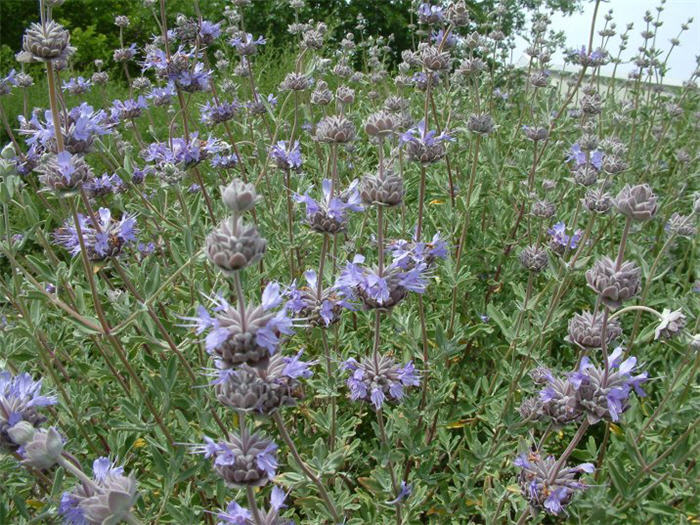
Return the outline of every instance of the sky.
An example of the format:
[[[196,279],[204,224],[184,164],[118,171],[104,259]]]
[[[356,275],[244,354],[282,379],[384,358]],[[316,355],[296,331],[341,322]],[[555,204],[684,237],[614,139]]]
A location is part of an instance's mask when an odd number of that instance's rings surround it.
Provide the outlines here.
[[[696,69],[696,56],[700,54],[700,0],[667,0],[661,15],[662,26],[658,29],[656,47],[667,51],[671,45],[669,40],[678,36],[682,24],[687,22],[689,18],[694,17],[693,24],[680,36],[680,45],[675,48],[669,58],[668,64],[670,69],[665,80],[667,84],[679,85],[690,77],[691,73]],[[618,35],[612,37],[607,47],[612,56],[617,55],[620,40],[619,36],[625,29],[628,23],[634,23],[627,48],[622,55],[623,60],[629,60],[643,43],[640,33],[647,26],[643,19],[646,10],[650,10],[653,16],[657,15],[656,7],[660,4],[659,0],[610,0],[601,2],[596,23],[596,32],[602,28],[605,22],[604,16],[611,8],[613,17],[612,22],[616,23]],[[588,42],[591,21],[595,2],[586,1],[583,13],[577,13],[570,17],[559,15],[552,17],[552,29],[565,32],[568,48],[580,47]],[[527,63],[528,58],[523,53],[528,44],[519,37],[513,57],[516,63]],[[563,64],[562,55],[558,54],[552,58],[553,70]],[[636,67],[626,64],[618,67],[624,77]],[[612,72],[612,64],[603,69],[603,74]],[[595,45],[600,42],[600,38],[596,33]]]

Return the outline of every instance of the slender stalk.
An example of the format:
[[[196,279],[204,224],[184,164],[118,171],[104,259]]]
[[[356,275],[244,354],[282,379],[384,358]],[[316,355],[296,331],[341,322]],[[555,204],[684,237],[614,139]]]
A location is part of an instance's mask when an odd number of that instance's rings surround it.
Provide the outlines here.
[[[276,424],[282,438],[289,448],[291,453],[297,464],[307,477],[317,488],[321,497],[323,500],[328,511],[329,511],[336,523],[341,521],[340,516],[322,481],[311,470],[301,458],[296,447],[287,430],[283,420],[278,411],[275,411],[272,417]]]
[[[253,515],[254,520],[256,525],[263,525],[264,523],[261,517],[259,509],[256,503],[254,491],[252,486],[246,484],[246,494],[249,506]]]
[[[50,109],[52,113],[52,117],[57,145],[57,153],[61,153],[64,149],[64,142],[60,122],[59,112],[56,94],[55,76],[54,71],[53,64],[50,60],[46,62]]]
[[[386,434],[382,409],[381,408],[376,411],[378,425],[380,433],[380,438],[385,449],[388,451],[390,450],[390,444]],[[391,479],[392,487],[394,492],[393,496],[398,499],[398,496],[400,492],[400,488],[394,470],[394,465],[392,460],[388,457],[387,464]],[[401,509],[401,502],[397,500],[395,504],[396,514],[396,519],[397,525],[401,525],[403,523]]]

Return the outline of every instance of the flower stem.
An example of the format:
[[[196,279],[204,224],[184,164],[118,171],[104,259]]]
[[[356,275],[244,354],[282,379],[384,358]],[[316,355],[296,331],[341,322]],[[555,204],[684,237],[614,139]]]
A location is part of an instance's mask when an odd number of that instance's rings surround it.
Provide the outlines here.
[[[289,448],[291,453],[297,464],[307,477],[317,488],[321,497],[325,504],[327,509],[333,517],[335,524],[341,521],[340,516],[324,485],[319,478],[311,470],[301,458],[298,451],[287,430],[283,420],[278,411],[275,411],[272,416],[276,424],[282,438]]]

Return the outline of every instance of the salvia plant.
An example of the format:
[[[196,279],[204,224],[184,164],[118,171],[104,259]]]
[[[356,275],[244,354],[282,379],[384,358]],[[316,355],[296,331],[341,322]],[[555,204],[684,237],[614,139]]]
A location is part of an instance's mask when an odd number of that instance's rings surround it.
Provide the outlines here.
[[[564,50],[548,1],[530,1],[524,28],[512,27],[505,0],[490,10],[465,0],[410,1],[412,44],[403,50],[390,35],[373,34],[363,15],[340,33],[331,21],[315,20],[313,1],[285,0],[274,4],[290,16],[294,46],[281,49],[274,36],[247,31],[260,2],[237,0],[217,3],[215,18],[206,2],[143,1],[152,33],[135,31],[131,13],[113,13],[120,41],[91,68],[77,69],[80,34],[60,21],[75,0],[39,0],[36,16],[17,43],[16,67],[0,73],[1,304],[0,309],[0,523],[132,524],[147,523],[263,525],[397,523],[689,523],[697,521],[698,396],[700,281],[696,240],[700,210],[698,68],[682,86],[667,86],[670,55],[693,26],[689,19],[669,43],[660,40],[665,0],[626,27],[618,27],[609,4],[594,0],[588,39]],[[517,36],[526,40],[525,63],[513,61]],[[635,50],[628,45],[635,31],[644,43]],[[564,56],[564,68],[554,69],[554,55]]]

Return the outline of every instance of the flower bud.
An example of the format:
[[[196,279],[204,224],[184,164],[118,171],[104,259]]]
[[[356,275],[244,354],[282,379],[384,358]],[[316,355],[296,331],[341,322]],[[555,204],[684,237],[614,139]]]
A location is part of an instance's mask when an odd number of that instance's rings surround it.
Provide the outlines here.
[[[206,237],[206,252],[210,261],[225,273],[233,272],[244,268],[258,261],[264,253],[266,248],[266,240],[261,237],[254,225],[246,225],[239,217],[234,223],[233,220],[225,220],[212,232]]]
[[[227,187],[220,186],[223,201],[227,207],[236,213],[240,214],[253,208],[260,199],[257,194],[255,186],[250,183],[246,183],[240,179],[234,179]]]
[[[634,220],[645,221],[650,219],[657,213],[657,198],[648,184],[640,184],[635,186],[625,185],[615,198],[614,203],[619,212],[629,218]]]

